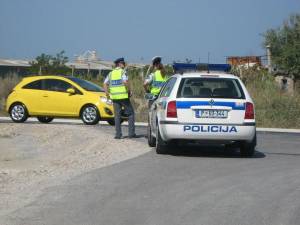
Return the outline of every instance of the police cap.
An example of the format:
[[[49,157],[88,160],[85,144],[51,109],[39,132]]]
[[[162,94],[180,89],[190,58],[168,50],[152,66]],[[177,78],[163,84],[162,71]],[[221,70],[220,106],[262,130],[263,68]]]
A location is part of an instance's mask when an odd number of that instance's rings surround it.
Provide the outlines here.
[[[155,65],[156,64],[160,64],[162,59],[162,57],[158,56],[156,56],[152,58],[152,64]]]
[[[125,61],[123,57],[121,58],[119,58],[114,61],[115,64],[121,63],[125,63]]]

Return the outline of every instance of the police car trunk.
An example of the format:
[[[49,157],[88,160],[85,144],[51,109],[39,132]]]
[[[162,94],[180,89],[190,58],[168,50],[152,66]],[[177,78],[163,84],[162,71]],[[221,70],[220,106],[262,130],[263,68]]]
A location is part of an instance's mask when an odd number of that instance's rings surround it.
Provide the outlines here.
[[[202,74],[183,75],[180,82],[177,93],[176,100],[168,102],[166,119],[170,119],[177,120],[173,126],[166,126],[164,131],[166,139],[184,139],[207,140],[252,140],[255,134],[254,107],[252,101],[245,88],[238,78],[232,75]]]

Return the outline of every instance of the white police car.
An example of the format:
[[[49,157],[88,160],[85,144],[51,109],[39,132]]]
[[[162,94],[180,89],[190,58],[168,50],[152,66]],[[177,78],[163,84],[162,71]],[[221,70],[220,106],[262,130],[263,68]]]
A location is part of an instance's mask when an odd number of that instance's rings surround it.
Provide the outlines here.
[[[186,73],[173,75],[167,82],[162,89],[158,97],[153,103],[149,112],[148,135],[148,144],[152,147],[156,146],[156,152],[159,154],[167,153],[169,147],[173,145],[178,141],[195,142],[205,142],[228,145],[237,144],[240,148],[240,155],[246,157],[250,157],[254,154],[256,143],[256,133],[254,109],[254,104],[245,86],[239,78],[233,75],[221,73],[195,72],[188,72]]]

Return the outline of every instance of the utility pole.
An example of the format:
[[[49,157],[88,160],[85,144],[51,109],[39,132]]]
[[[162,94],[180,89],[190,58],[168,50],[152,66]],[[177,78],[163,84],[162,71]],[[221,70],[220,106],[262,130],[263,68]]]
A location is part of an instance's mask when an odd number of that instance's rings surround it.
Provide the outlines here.
[[[270,51],[271,46],[269,45],[266,46],[267,54],[267,62],[268,72],[271,73],[272,73],[272,68],[271,53],[271,49]]]
[[[74,76],[74,72],[75,66],[73,65],[71,66],[72,70],[72,76]]]

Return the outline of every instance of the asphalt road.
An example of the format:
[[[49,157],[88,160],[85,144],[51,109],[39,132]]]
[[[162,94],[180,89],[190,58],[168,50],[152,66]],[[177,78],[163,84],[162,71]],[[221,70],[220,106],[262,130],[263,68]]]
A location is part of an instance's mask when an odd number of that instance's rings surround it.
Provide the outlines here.
[[[238,153],[224,153],[224,148],[210,147],[180,147],[178,152],[170,155],[156,155],[154,150],[142,156],[91,172],[78,177],[62,185],[45,190],[43,195],[35,202],[9,216],[9,224],[36,225],[65,225],[69,224],[88,225],[159,225],[163,224],[180,225],[300,225],[300,134],[260,133],[258,135],[258,145],[255,157],[250,159],[240,158]],[[138,128],[139,134],[145,134],[145,128]],[[112,128],[104,127],[108,132],[112,132]],[[147,147],[145,138],[136,141],[143,141]]]

